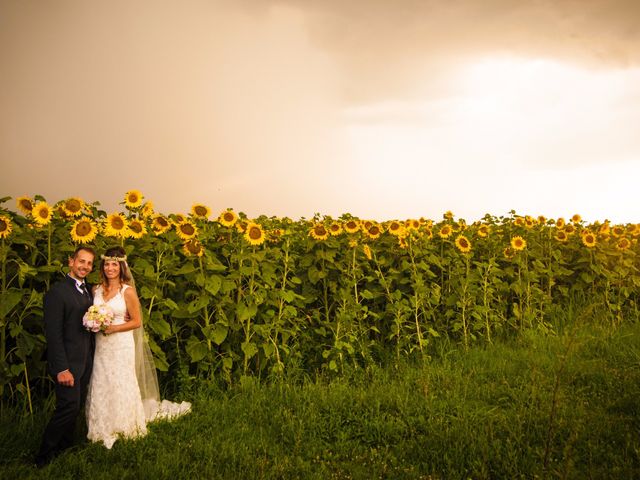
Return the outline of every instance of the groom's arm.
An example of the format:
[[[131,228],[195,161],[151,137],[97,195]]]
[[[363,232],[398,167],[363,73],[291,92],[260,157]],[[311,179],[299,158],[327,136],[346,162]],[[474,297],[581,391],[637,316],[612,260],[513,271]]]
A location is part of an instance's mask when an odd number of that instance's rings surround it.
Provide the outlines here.
[[[62,380],[59,375],[65,372],[71,375],[67,358],[66,351],[64,344],[64,317],[65,311],[63,297],[59,284],[53,287],[45,296],[44,301],[44,312],[45,334],[47,340],[48,358],[50,369],[60,383],[66,384],[69,380],[64,374]],[[73,382],[73,377],[71,376],[71,382]]]

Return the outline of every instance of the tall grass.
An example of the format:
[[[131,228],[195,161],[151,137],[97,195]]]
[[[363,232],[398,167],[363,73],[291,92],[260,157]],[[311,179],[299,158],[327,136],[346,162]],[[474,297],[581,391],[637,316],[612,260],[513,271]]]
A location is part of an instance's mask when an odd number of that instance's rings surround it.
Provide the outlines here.
[[[640,325],[636,323],[607,329],[589,324],[567,325],[555,335],[544,335],[532,331],[511,340],[467,349],[450,348],[444,340],[426,363],[406,363],[348,371],[338,378],[318,377],[275,378],[261,382],[250,376],[233,385],[214,381],[197,383],[187,395],[194,403],[193,413],[177,421],[153,424],[146,438],[133,441],[119,440],[110,452],[100,445],[82,443],[40,471],[29,465],[49,413],[42,410],[32,417],[23,417],[18,410],[4,411],[0,423],[0,478],[273,478],[409,478],[581,478],[640,479]]]

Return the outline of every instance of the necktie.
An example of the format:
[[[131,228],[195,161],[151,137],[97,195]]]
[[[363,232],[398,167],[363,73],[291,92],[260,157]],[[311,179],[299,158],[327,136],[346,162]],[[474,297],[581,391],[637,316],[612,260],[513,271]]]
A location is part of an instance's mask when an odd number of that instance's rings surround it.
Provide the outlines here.
[[[85,283],[83,283],[80,285],[80,289],[84,297],[85,296],[89,296],[89,294]]]

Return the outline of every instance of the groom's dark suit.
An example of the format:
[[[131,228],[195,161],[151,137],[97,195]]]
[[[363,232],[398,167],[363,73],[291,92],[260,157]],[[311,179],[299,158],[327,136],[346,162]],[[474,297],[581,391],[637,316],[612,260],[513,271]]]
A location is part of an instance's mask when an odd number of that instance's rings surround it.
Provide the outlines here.
[[[58,453],[72,445],[76,421],[86,395],[93,364],[94,340],[93,334],[83,327],[82,318],[93,301],[89,290],[84,294],[79,291],[73,278],[67,275],[64,279],[54,284],[44,297],[44,318],[49,370],[55,381],[59,372],[69,370],[74,378],[74,386],[64,386],[57,382],[55,387],[56,401],[55,411],[44,433],[41,446],[36,461],[46,462]]]

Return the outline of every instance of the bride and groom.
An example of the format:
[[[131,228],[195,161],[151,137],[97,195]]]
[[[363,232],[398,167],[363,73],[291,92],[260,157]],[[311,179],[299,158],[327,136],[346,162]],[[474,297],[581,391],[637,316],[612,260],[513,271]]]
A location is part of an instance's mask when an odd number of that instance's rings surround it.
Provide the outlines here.
[[[126,260],[125,250],[120,247],[109,248],[100,258],[100,284],[89,291],[84,278],[92,271],[95,254],[93,248],[80,246],[69,259],[69,274],[62,280],[53,285],[44,297],[44,318],[48,352],[48,367],[55,380],[56,408],[45,430],[36,462],[37,466],[44,466],[58,454],[72,445],[76,419],[86,398],[86,415],[89,441],[101,442],[110,449],[118,436],[132,437],[146,435],[146,423],[158,418],[172,418],[190,411],[189,402],[178,404],[160,400],[156,373],[152,356],[143,334],[140,302],[133,286],[133,278]],[[101,333],[93,334],[83,326],[83,317],[91,305],[108,305],[113,313],[113,322]]]

